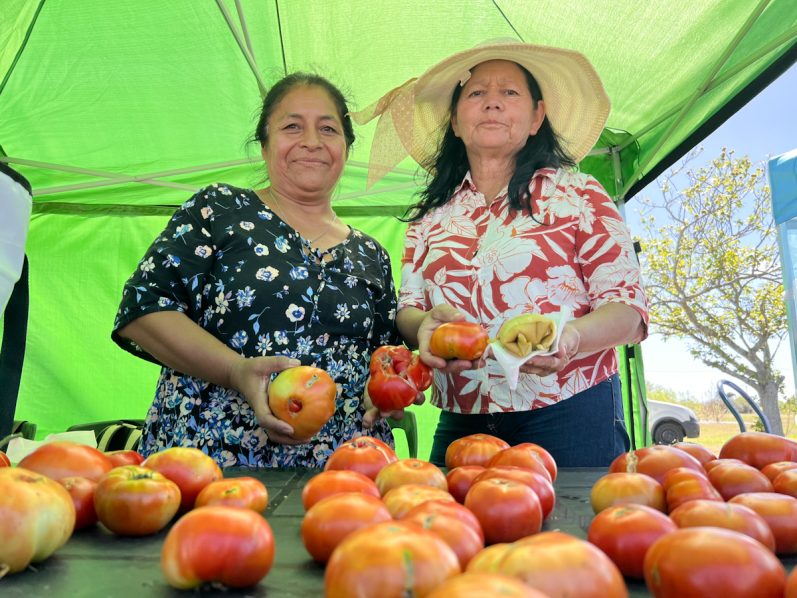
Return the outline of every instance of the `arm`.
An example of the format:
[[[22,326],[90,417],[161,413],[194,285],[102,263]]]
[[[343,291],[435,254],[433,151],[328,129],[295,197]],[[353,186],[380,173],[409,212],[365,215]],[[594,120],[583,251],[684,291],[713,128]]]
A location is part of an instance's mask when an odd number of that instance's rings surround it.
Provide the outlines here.
[[[162,363],[178,371],[223,387],[237,390],[251,406],[258,422],[267,432],[272,441],[289,444],[301,443],[294,438],[291,426],[273,416],[268,405],[267,390],[271,374],[287,368],[300,365],[299,361],[282,356],[250,358],[241,356],[191,320],[184,313],[173,311],[152,312],[136,319],[119,330],[119,335],[134,342]]]

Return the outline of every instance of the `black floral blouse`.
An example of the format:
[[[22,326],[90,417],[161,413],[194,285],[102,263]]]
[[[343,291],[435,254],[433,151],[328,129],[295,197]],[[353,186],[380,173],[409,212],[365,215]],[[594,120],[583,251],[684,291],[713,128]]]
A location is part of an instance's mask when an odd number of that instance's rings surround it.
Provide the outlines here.
[[[294,446],[271,443],[255,419],[252,409],[239,393],[162,366],[153,404],[148,411],[140,450],[144,456],[172,446],[197,446],[224,467],[321,467],[338,444],[362,433],[363,396],[372,350],[383,344],[397,344],[396,295],[388,254],[376,240],[353,228],[343,242],[325,251],[313,250],[307,240],[270,210],[253,191],[217,183],[199,191],[176,211],[164,231],[156,239],[125,286],[111,337],[123,348],[140,357],[159,363],[135,344],[120,337],[116,331],[147,312],[178,310],[245,357],[285,355],[326,370],[338,384],[337,408],[333,417],[310,443]],[[389,427],[382,421],[370,433],[392,444]]]

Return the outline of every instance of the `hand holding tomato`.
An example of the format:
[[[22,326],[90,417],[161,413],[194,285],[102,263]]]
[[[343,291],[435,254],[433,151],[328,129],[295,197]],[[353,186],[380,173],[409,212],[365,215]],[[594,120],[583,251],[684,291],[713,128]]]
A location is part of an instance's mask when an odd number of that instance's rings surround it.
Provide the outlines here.
[[[332,377],[320,368],[308,366],[300,366],[284,370],[270,383],[268,390],[268,401],[270,409],[276,417],[292,426],[294,438],[306,442],[319,432],[335,412],[336,405],[337,387]]]
[[[420,359],[430,367],[453,373],[457,373],[470,369],[474,369],[485,366],[482,354],[490,340],[485,330],[478,325],[466,322],[464,314],[450,305],[441,304],[434,307],[426,313],[419,326],[417,334]],[[438,333],[436,341],[432,344],[432,338],[438,328],[445,324],[456,324],[459,328],[449,329],[451,335]],[[455,354],[442,350],[445,345],[457,350],[458,355],[474,356],[455,358]],[[478,330],[473,327],[478,326]]]
[[[370,398],[374,406],[383,411],[401,410],[416,401],[419,392],[426,390],[432,384],[432,373],[430,368],[425,364],[405,346],[388,346],[379,347],[372,355],[370,362],[370,377],[367,387]]]
[[[270,356],[268,357],[246,358],[241,357],[235,361],[230,372],[230,387],[238,390],[253,410],[258,423],[266,432],[271,441],[282,444],[300,444],[306,442],[295,437],[293,428],[286,422],[281,420],[273,414],[269,405],[267,391],[272,374],[290,368],[297,367],[301,363],[297,360],[282,356]]]

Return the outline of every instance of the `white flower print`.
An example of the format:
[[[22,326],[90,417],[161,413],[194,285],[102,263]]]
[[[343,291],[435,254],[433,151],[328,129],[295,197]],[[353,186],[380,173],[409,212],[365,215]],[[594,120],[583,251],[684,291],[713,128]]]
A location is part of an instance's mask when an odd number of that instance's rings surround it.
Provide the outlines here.
[[[184,224],[177,227],[173,236],[174,239],[179,238],[193,230],[193,226],[190,224]]]
[[[213,216],[213,209],[208,206],[201,208],[200,212],[203,218],[204,219],[208,219],[212,214]]]
[[[548,298],[552,305],[574,307],[578,305],[579,299],[586,296],[584,285],[581,279],[572,267],[568,265],[549,268],[547,271],[548,277],[546,283]]]
[[[152,272],[155,268],[154,258],[151,256],[147,259],[142,261],[139,268],[144,274],[144,278],[147,278],[147,273]]]
[[[243,309],[251,306],[253,301],[255,297],[255,291],[248,286],[243,289],[239,289],[236,294],[236,301],[238,309]]]
[[[215,312],[220,314],[224,314],[228,311],[229,307],[229,303],[222,290],[216,297],[215,300],[216,307]]]
[[[338,304],[337,309],[334,315],[340,322],[344,322],[345,320],[350,318],[350,311],[348,305],[344,303],[345,304]]]
[[[292,303],[289,306],[285,313],[288,318],[291,322],[297,322],[303,319],[305,314],[305,308]]]
[[[482,266],[480,273],[481,277],[485,284],[491,284],[493,276],[502,281],[508,280],[515,275],[525,271],[530,265],[533,256],[543,260],[547,259],[534,239],[516,237],[512,236],[511,229],[504,227],[495,234],[489,245],[479,256]]]
[[[246,231],[250,231],[254,229],[254,225],[252,222],[246,221],[242,221],[238,224],[240,228]]]
[[[210,247],[206,245],[196,246],[194,253],[198,256],[204,258],[208,257],[213,253]]]
[[[164,297],[160,297],[158,300],[158,305],[161,307],[165,307],[170,305],[174,303],[171,299]]]
[[[256,347],[256,351],[261,355],[265,355],[271,352],[272,348],[272,342],[268,333],[264,335],[259,335]]]
[[[274,242],[276,249],[282,253],[287,253],[290,249],[290,245],[287,240],[284,236],[281,236],[276,238]]]
[[[269,250],[267,246],[259,243],[255,245],[254,249],[254,253],[258,256],[260,256],[260,257],[269,255]]]
[[[274,338],[275,342],[279,345],[287,345],[288,341],[287,332],[285,331],[274,331]]]
[[[270,267],[262,268],[258,269],[255,276],[259,280],[268,282],[273,280],[277,278],[279,274],[279,270],[273,267],[269,266]]]

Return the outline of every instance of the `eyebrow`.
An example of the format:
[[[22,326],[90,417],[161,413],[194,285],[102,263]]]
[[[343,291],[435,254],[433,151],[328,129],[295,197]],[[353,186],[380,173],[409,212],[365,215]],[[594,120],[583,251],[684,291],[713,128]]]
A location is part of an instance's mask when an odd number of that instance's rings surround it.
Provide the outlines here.
[[[281,118],[286,119],[293,118],[300,119],[304,119],[305,117],[304,115],[297,113],[288,113]],[[318,120],[330,120],[336,122],[340,119],[333,115],[322,115]]]

